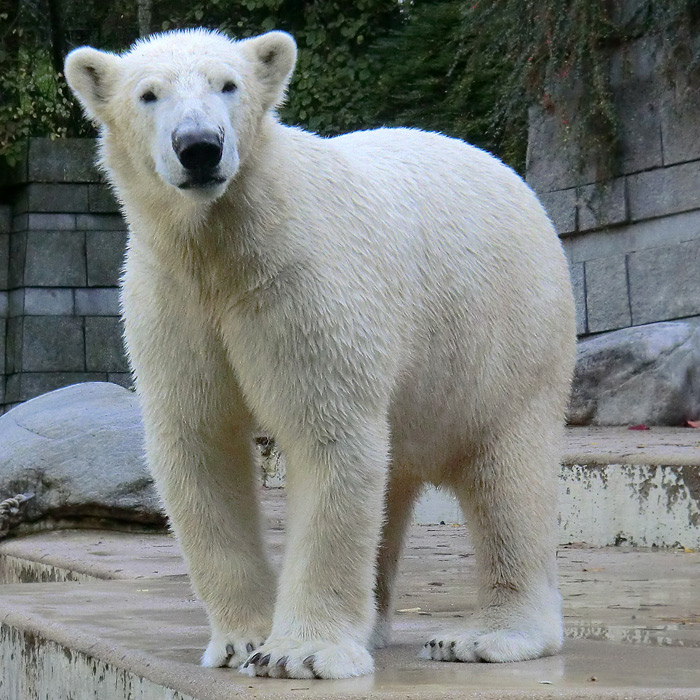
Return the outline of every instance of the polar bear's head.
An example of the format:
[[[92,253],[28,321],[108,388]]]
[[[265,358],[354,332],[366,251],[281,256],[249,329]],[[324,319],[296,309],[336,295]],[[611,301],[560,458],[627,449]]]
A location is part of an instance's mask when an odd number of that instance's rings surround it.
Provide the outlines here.
[[[80,101],[87,115],[100,126],[103,138],[120,151],[119,158],[129,160],[130,172],[152,177],[196,200],[212,201],[223,193],[250,149],[263,116],[281,102],[296,59],[296,46],[291,36],[282,32],[272,32],[251,39],[232,41],[220,34],[199,29],[164,33],[136,43],[128,53],[119,55],[84,47],[72,51],[66,59],[65,72],[67,82]]]

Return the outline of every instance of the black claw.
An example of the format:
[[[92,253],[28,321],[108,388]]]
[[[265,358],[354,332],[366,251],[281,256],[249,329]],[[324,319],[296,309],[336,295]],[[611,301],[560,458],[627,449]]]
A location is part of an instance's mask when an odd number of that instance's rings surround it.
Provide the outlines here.
[[[436,643],[436,640],[434,639],[429,642],[431,648],[435,647]]]
[[[230,658],[232,656],[235,654],[234,646],[231,644],[227,644],[226,648],[226,652]]]
[[[456,645],[456,642],[454,641],[452,641],[450,645],[450,649],[454,650]]]
[[[248,660],[248,663],[252,664],[256,664],[261,657],[263,655],[259,652],[255,654]]]
[[[276,662],[276,666],[281,668],[286,666],[287,662],[288,662],[288,658],[287,656],[283,656]]]
[[[260,659],[259,664],[261,666],[266,666],[269,664],[270,658],[270,654],[267,654]]]
[[[441,649],[443,646],[443,641],[440,641],[438,645]]]
[[[248,642],[246,646],[247,651],[249,654],[254,651],[255,647],[252,643]]]
[[[303,660],[303,664],[313,670],[314,656],[313,654],[308,656]]]

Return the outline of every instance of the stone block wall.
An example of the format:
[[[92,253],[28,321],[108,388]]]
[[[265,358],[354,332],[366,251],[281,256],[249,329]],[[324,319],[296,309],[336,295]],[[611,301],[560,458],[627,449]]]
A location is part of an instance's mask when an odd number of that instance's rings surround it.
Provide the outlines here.
[[[617,174],[609,181],[600,180],[593,163],[580,153],[583,145],[571,141],[564,109],[532,109],[526,178],[544,203],[560,235],[569,260],[577,308],[577,330],[580,336],[650,323],[700,315],[700,118],[700,91],[687,83],[683,65],[669,76],[669,68],[657,43],[644,37],[614,50],[610,62],[610,83],[621,124],[621,157]]]
[[[0,411],[50,390],[81,381],[109,381],[128,386],[132,382],[123,349],[118,297],[118,280],[126,243],[126,230],[115,200],[94,167],[95,145],[92,140],[64,140],[32,139],[20,165],[12,171],[0,174]]]
[[[569,260],[577,311],[577,329],[580,337],[633,326],[700,315],[700,118],[700,91],[687,85],[682,66],[670,78],[657,45],[646,38],[617,49],[610,58],[611,83],[623,125],[620,169],[611,180],[600,180],[592,163],[581,157],[581,145],[571,140],[561,110],[532,108],[526,177],[542,199],[560,235]],[[111,193],[94,167],[94,141],[32,139],[21,163],[11,172],[0,172],[0,411],[50,390],[75,382],[98,380],[132,384],[123,350],[118,303],[118,280],[126,242],[125,226]]]

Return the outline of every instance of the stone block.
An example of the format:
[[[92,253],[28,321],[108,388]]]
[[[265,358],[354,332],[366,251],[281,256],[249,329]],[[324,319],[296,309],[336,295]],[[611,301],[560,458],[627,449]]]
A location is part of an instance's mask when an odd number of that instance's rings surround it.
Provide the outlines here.
[[[0,318],[0,380],[2,383],[2,388],[4,391],[4,376],[6,372],[6,346],[7,322],[5,318]],[[0,403],[4,403],[4,397],[0,398]]]
[[[116,374],[129,373],[129,368],[123,342],[123,327],[120,317],[90,317],[85,319],[87,366],[90,371],[105,371]]]
[[[15,213],[32,212],[82,212],[87,210],[88,204],[88,185],[80,184],[31,183],[22,188],[14,206]]]
[[[578,185],[590,183],[596,181],[595,170],[592,164],[584,163],[583,172],[579,172],[581,163],[579,151],[573,139],[569,137],[568,126],[559,110],[547,110],[537,106],[530,109],[529,114],[528,145],[526,159],[526,181],[541,197],[543,193],[569,189]]]
[[[670,245],[684,241],[700,239],[700,211],[692,211],[670,216],[637,222],[607,230],[592,231],[563,238],[561,242],[571,262],[578,262],[632,252],[664,245]]]
[[[692,316],[700,314],[700,239],[671,246],[654,248],[630,254],[628,260],[630,295],[633,325],[637,325]]]
[[[10,233],[0,233],[0,290],[4,290],[8,288],[9,272],[9,263]]]
[[[615,108],[622,127],[619,132],[621,152],[620,164],[622,173],[630,173],[663,165],[659,96],[663,89],[666,79],[661,61],[662,57],[657,37],[647,36],[636,41],[628,42],[614,51],[610,63],[610,80]]]
[[[88,382],[102,382],[106,380],[106,373],[76,372],[24,372],[14,376],[18,377],[17,399],[12,399],[18,401],[26,401],[51,391],[76,384]]]
[[[75,315],[98,316],[118,316],[120,312],[119,303],[119,290],[116,288],[91,288],[87,289],[75,289]]]
[[[86,366],[89,371],[111,372],[120,373],[129,371],[129,367],[126,359],[123,342],[123,329],[119,317],[93,317],[85,319]]]
[[[8,205],[0,204],[0,234],[10,233],[12,229],[12,207]]]
[[[700,112],[700,92],[695,84],[688,79],[688,72],[681,70],[674,71],[672,84],[667,87],[660,101],[660,114],[664,164],[669,165],[693,160],[700,159],[700,122],[697,117]]]
[[[28,214],[24,213],[13,217],[12,224],[12,232],[24,231],[28,228]]]
[[[29,146],[27,169],[27,179],[31,182],[99,182],[101,178],[99,173],[95,166],[96,156],[96,143],[94,139],[64,139],[54,140],[47,138],[31,138]]]
[[[61,316],[27,316],[23,318],[22,371],[31,372],[66,372],[85,371],[85,348],[83,324],[83,318]]]
[[[569,188],[571,189],[543,193],[539,197],[558,234],[562,236],[576,231],[577,226],[576,207],[576,188]]]
[[[576,331],[577,335],[587,334],[586,292],[585,294],[585,272],[583,263],[570,263],[569,268],[574,299],[576,319]]]
[[[5,387],[5,401],[6,405],[16,403],[20,401],[20,374],[11,374],[6,378]]]
[[[621,149],[620,166],[621,172],[625,174],[662,166],[663,162],[659,105],[650,95],[653,86],[645,84],[641,87],[633,83],[626,83],[616,91],[613,99],[619,122],[623,127],[619,132]]]
[[[108,375],[108,381],[119,385],[123,387],[128,389],[132,389],[134,385],[134,379],[133,375],[129,372],[122,372],[114,373],[110,372]]]
[[[9,292],[5,291],[0,291],[0,323],[2,323],[2,319],[6,318],[9,313]],[[0,355],[4,355],[4,343],[0,348]]]
[[[579,187],[578,198],[578,230],[582,231],[602,228],[627,222],[627,198],[624,178],[616,178],[605,184],[600,183]]]
[[[586,297],[588,332],[593,333],[627,327],[631,325],[631,318],[626,263],[625,256],[621,255],[615,257],[592,260],[585,263]]]
[[[73,290],[64,288],[26,288],[24,291],[24,314],[36,316],[47,315],[72,315],[74,311],[74,307]]]
[[[82,232],[66,231],[36,232],[32,231],[27,234],[26,259],[24,277],[24,285],[29,286],[85,286],[86,280],[85,236]]]
[[[126,230],[127,226],[121,215],[109,214],[78,214],[76,217],[76,230],[88,230],[107,231]]]
[[[27,229],[32,230],[47,231],[52,230],[56,231],[61,230],[76,230],[76,215],[65,213],[27,213]]]
[[[21,369],[23,333],[23,317],[16,317],[14,318],[8,318],[6,322],[6,342],[5,349],[6,365],[5,369],[6,373],[11,374],[17,372]]]
[[[90,184],[88,188],[89,211],[95,213],[119,213],[120,209],[119,204],[112,192],[110,186],[106,184]]]
[[[633,221],[663,216],[692,210],[700,209],[700,161],[691,162],[636,174],[628,177],[628,189],[630,216]]]
[[[8,315],[11,317],[18,317],[24,315],[24,303],[25,291],[24,287],[19,289],[15,289],[9,292],[8,307]]]
[[[87,272],[87,286],[118,286],[126,248],[127,235],[125,231],[86,231]]]
[[[662,56],[660,44],[656,36],[645,36],[634,41],[627,41],[618,46],[611,56],[609,70],[610,84],[611,88],[616,89],[625,84],[632,83],[638,86],[642,86],[658,79]],[[645,6],[649,0],[627,0],[623,2],[616,2],[611,8],[613,15],[620,11],[630,17],[646,10]],[[632,10],[631,5],[636,6]]]
[[[14,233],[10,236],[9,249],[9,261],[7,287],[11,289],[24,285],[24,274],[26,258],[26,254],[27,232],[20,232]]]

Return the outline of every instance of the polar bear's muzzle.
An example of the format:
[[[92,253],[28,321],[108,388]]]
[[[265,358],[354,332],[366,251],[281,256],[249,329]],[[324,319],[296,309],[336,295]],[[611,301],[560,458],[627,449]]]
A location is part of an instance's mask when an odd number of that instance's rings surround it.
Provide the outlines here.
[[[185,125],[174,130],[172,134],[172,147],[180,163],[187,173],[187,179],[177,186],[181,189],[189,189],[195,187],[204,187],[223,183],[227,179],[218,174],[218,167],[221,161],[223,152],[224,138],[222,131],[189,125]]]

